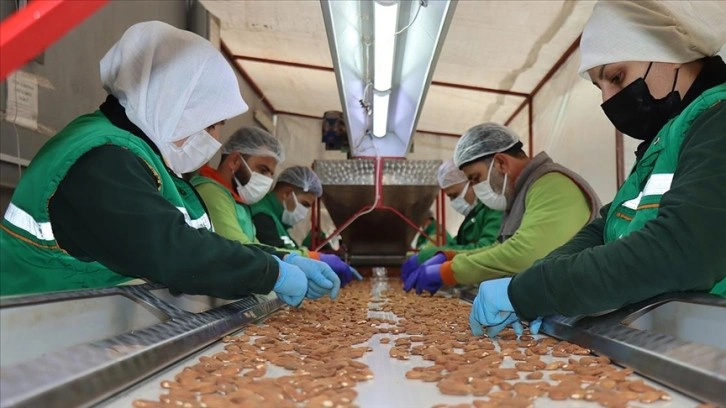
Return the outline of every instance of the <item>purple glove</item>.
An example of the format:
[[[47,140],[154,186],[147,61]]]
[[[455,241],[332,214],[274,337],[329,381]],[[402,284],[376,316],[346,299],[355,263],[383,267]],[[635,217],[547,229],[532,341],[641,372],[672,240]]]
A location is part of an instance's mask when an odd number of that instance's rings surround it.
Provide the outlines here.
[[[419,276],[416,283],[416,294],[420,295],[424,291],[428,291],[432,295],[441,288],[442,284],[443,285],[440,272],[441,264],[433,264],[435,265],[423,266],[419,270]]]
[[[441,253],[438,253],[418,267],[416,270],[407,277],[404,283],[404,291],[408,292],[415,287],[417,288],[417,293],[420,294],[423,289],[419,290],[417,281],[418,282],[425,273],[426,269],[430,266],[437,266],[437,270],[439,270],[442,263],[446,262],[447,259],[445,254]],[[439,283],[435,290],[432,293],[432,294],[441,287],[442,283],[441,284],[440,272],[438,277]]]
[[[420,265],[417,258],[417,254],[415,254],[410,257],[402,264],[401,269],[401,278],[404,283],[407,279]]]
[[[353,280],[353,275],[350,267],[337,256],[333,254],[320,254],[320,261],[330,266],[339,278],[341,282],[341,287],[343,287]]]

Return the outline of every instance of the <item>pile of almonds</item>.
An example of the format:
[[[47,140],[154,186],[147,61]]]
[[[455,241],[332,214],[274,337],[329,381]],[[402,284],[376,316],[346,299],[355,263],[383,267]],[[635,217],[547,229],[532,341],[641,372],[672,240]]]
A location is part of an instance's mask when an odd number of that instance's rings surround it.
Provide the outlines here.
[[[398,317],[397,328],[409,337],[400,336],[394,340],[383,338],[380,343],[394,342],[389,354],[392,358],[407,360],[416,354],[434,365],[415,367],[405,374],[408,379],[435,383],[443,395],[472,396],[472,402],[456,405],[454,407],[532,407],[536,398],[586,400],[607,407],[624,407],[633,402],[648,403],[670,399],[668,394],[631,377],[632,370],[618,368],[606,357],[591,356],[590,351],[577,345],[547,337],[535,338],[526,332],[518,338],[511,329],[504,330],[496,339],[471,337],[468,318],[471,306],[442,296],[422,297],[404,293],[397,287],[383,293],[387,300],[380,310],[393,312]],[[548,364],[542,358],[547,355],[551,357]],[[448,406],[440,403],[436,408]]]
[[[378,333],[377,325],[387,322],[367,317],[371,284],[355,283],[341,291],[341,298],[334,302],[328,299],[306,300],[299,309],[287,308],[275,313],[261,325],[253,325],[246,328],[243,335],[224,337],[225,350],[210,357],[200,357],[197,364],[186,367],[171,380],[161,382],[161,386],[169,391],[157,401],[135,400],[133,406],[139,408],[175,407],[192,408],[221,408],[230,407],[281,408],[305,406],[313,408],[352,407],[357,394],[354,388],[356,383],[373,379],[373,373],[367,365],[356,360],[372,349],[360,345]],[[289,374],[274,378],[265,378],[270,364],[289,370]]]
[[[362,345],[377,334],[384,334],[377,342],[388,345],[390,358],[405,360],[418,355],[430,365],[415,367],[406,373],[407,379],[435,383],[442,395],[470,396],[472,402],[453,406],[458,407],[532,407],[536,398],[587,400],[608,407],[625,407],[631,402],[650,403],[671,398],[667,394],[631,377],[632,370],[617,368],[607,357],[590,356],[590,351],[576,345],[546,337],[536,338],[526,333],[518,338],[510,329],[504,331],[495,339],[472,337],[469,328],[468,317],[471,306],[457,300],[440,296],[421,296],[403,293],[398,282],[390,282],[391,289],[383,292],[380,300],[371,299],[371,283],[361,282],[345,287],[336,303],[325,299],[306,301],[300,309],[286,308],[274,314],[264,324],[247,327],[243,335],[224,337],[225,351],[211,356],[200,357],[197,364],[186,367],[172,379],[160,383],[168,392],[156,401],[136,400],[133,405],[138,408],[176,407],[193,408],[254,407],[353,407],[357,393],[354,388],[358,382],[371,380],[374,374],[367,365],[356,360],[373,349]],[[266,377],[270,364],[285,369],[287,374],[276,378]],[[397,320],[369,316],[380,312],[394,314]],[[541,359],[547,355],[553,357],[548,364]]]

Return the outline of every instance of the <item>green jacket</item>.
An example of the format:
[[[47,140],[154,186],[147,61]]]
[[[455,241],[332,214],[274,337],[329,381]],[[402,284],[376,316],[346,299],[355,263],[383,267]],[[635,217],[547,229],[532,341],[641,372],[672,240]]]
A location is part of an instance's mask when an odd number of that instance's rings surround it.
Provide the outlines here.
[[[421,249],[436,248],[432,242],[425,236],[419,235],[416,241],[416,249]],[[436,223],[432,222],[423,230],[430,238],[435,238],[436,234]],[[445,236],[446,240],[446,245],[454,244],[454,239],[447,231]]]
[[[37,154],[18,185],[0,231],[0,293],[4,295],[112,286],[134,278],[144,278],[165,284],[174,291],[235,299],[251,293],[268,293],[272,288],[278,276],[277,262],[259,250],[245,248],[206,229],[210,225],[203,206],[191,185],[166,168],[151,141],[125,117],[123,108],[110,96],[99,112],[79,117],[46,143]]]
[[[257,237],[261,243],[279,248],[294,249],[301,249],[288,233],[289,226],[282,223],[282,216],[284,209],[282,204],[273,191],[269,192],[263,199],[251,206],[252,218],[258,233]]]
[[[552,172],[539,177],[530,187],[525,196],[525,210],[521,224],[513,236],[501,243],[497,242],[487,247],[459,254],[454,257],[451,265],[454,281],[463,284],[475,284],[485,280],[511,276],[524,270],[551,251],[569,240],[586,224],[591,215],[590,205],[582,190],[569,177],[557,172]]]
[[[460,226],[454,243],[445,246],[422,249],[419,253],[417,257],[419,263],[423,263],[435,255],[438,251],[452,251],[461,252],[485,247],[495,242],[499,231],[502,215],[501,211],[492,210],[477,200],[475,206],[464,219]]]
[[[285,249],[280,249],[260,244],[256,237],[256,231],[252,219],[250,206],[237,201],[228,188],[219,182],[201,174],[197,174],[190,181],[205,203],[213,226],[216,233],[228,239],[239,242],[244,245],[253,245],[266,252],[281,258],[292,251]],[[214,169],[208,168],[205,173],[210,171]]]
[[[662,129],[619,191],[614,202],[601,211],[605,218],[593,221],[570,241],[513,279],[509,287],[509,296],[517,312],[527,318],[556,314],[568,316],[593,313],[616,308],[668,292],[683,291],[709,291],[722,296],[726,295],[726,250],[726,132],[726,85],[720,85],[702,94]],[[641,196],[637,203],[629,201]]]

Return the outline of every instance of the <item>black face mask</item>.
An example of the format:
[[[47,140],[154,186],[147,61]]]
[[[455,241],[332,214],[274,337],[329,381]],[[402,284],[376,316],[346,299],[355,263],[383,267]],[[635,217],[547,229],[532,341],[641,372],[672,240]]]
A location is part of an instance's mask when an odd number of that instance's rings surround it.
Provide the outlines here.
[[[651,94],[645,81],[653,63],[651,62],[643,78],[637,79],[601,105],[604,112],[614,126],[621,132],[629,136],[640,140],[651,141],[665,124],[680,112],[681,98],[679,92],[675,90],[678,74],[677,68],[671,92],[662,99],[655,99]]]

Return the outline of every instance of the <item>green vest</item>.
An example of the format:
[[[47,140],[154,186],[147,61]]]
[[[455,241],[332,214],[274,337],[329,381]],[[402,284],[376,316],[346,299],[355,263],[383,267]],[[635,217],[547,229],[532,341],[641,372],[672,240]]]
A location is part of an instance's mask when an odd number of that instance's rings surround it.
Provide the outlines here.
[[[290,249],[299,249],[297,243],[289,236],[288,229],[291,227],[282,223],[282,214],[284,210],[282,203],[278,199],[274,192],[269,192],[263,199],[251,206],[252,214],[252,218],[258,214],[264,214],[272,218],[275,224],[277,233],[285,244],[285,248]]]
[[[499,231],[501,223],[502,212],[491,209],[487,207],[477,199],[474,207],[462,222],[455,238],[455,245],[466,245],[480,242],[486,230],[491,231],[495,239],[487,243],[487,245],[496,241],[497,232]],[[493,221],[496,216],[496,222]]]
[[[216,187],[224,191],[225,195],[230,201],[235,203],[235,210],[236,218],[243,232],[251,242],[256,242],[256,232],[254,224],[252,220],[251,210],[248,205],[242,204],[236,201],[234,197],[225,186],[215,180],[199,175],[195,175],[190,181],[194,187],[207,183],[211,183]]]
[[[670,188],[673,176],[677,166],[682,142],[692,123],[705,111],[720,101],[726,100],[726,85],[719,85],[706,91],[693,102],[679,115],[667,123],[659,132],[645,153],[617,193],[607,214],[604,235],[604,243],[614,241],[642,228],[648,221],[656,218],[661,198]],[[712,293],[726,293],[726,280],[722,280],[712,289]]]
[[[144,160],[156,176],[160,194],[182,213],[187,224],[193,228],[212,228],[202,204],[191,186],[180,178],[171,175],[160,158],[146,142],[134,135],[114,126],[101,112],[97,112],[77,118],[44,145],[34,158],[16,188],[1,225],[0,236],[0,246],[2,253],[0,260],[0,294],[4,295],[112,286],[134,278],[117,273],[97,262],[84,262],[73,257],[59,247],[55,239],[48,210],[49,203],[58,186],[74,163],[83,155],[94,148],[109,144],[126,148]],[[119,247],[119,256],[123,256],[123,249]]]

